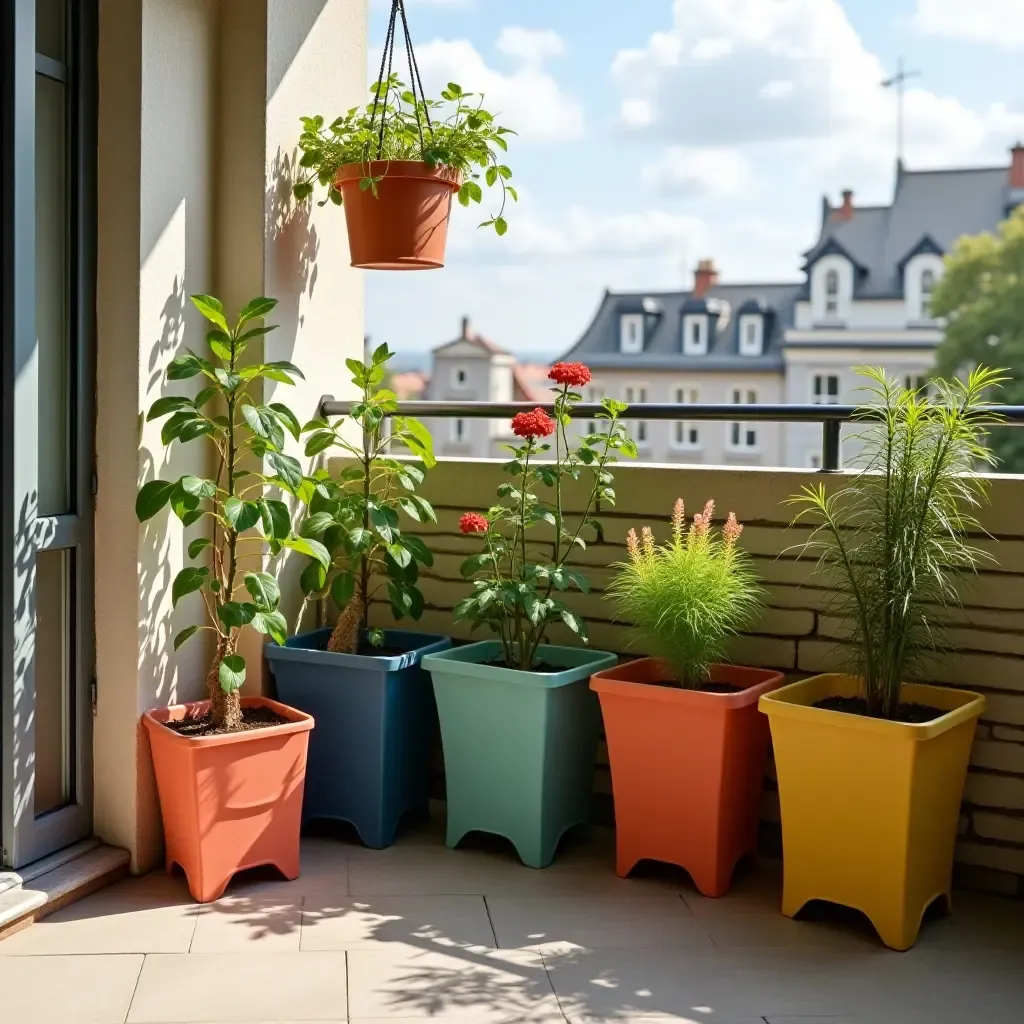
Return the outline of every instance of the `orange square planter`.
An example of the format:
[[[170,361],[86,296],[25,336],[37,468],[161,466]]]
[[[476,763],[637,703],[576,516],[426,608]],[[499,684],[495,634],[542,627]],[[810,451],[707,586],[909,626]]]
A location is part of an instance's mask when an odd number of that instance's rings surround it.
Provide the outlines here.
[[[720,694],[653,685],[658,680],[673,678],[671,667],[657,659],[643,658],[593,675],[590,686],[599,694],[608,745],[616,823],[617,873],[624,878],[642,858],[674,863],[688,871],[701,894],[717,898],[728,890],[736,863],[742,856],[756,851],[759,809],[769,741],[769,721],[757,708],[759,697],[783,684],[783,674],[769,670],[727,665],[712,666],[712,681],[742,687],[740,692]]]
[[[142,721],[149,735],[165,834],[167,872],[179,863],[187,876],[190,892],[202,904],[220,898],[235,872],[263,865],[275,865],[288,880],[299,877],[299,836],[309,733],[315,723],[309,715],[263,697],[242,698],[242,707],[267,707],[288,720],[287,724],[237,733],[205,737],[184,737],[162,724],[204,714],[209,708],[208,700],[146,711]]]

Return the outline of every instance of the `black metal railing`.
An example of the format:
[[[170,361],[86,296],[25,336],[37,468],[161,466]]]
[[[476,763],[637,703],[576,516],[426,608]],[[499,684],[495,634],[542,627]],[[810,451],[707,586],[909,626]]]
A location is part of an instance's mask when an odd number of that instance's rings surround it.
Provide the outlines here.
[[[725,404],[642,403],[633,405],[619,417],[625,420],[661,421],[721,421],[751,423],[801,423],[820,424],[822,431],[822,472],[834,472],[842,469],[840,434],[843,423],[865,423],[862,407],[849,405]],[[505,402],[405,401],[399,403],[398,414],[422,418],[467,418],[508,419],[519,412],[540,408],[552,413],[554,404],[541,402]],[[993,426],[1024,426],[1024,406],[994,406],[987,409],[979,422]],[[355,403],[324,396],[319,403],[319,414],[324,417],[347,415]],[[603,409],[598,403],[578,403],[571,413],[575,419],[594,419]]]

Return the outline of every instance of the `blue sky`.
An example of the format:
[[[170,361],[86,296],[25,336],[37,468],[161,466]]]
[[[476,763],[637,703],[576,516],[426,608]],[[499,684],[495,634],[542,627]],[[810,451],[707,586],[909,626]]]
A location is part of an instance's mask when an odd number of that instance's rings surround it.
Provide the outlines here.
[[[900,57],[923,74],[907,84],[905,160],[911,168],[1004,164],[1011,144],[1024,136],[1024,0],[446,0],[407,0],[411,30],[429,92],[450,80],[485,94],[501,122],[519,132],[507,157],[523,200],[508,212],[509,232],[502,240],[476,228],[477,214],[454,207],[446,269],[415,274],[366,273],[366,332],[400,352],[423,351],[454,337],[464,314],[483,335],[514,351],[558,353],[583,332],[605,288],[659,290],[687,286],[698,258],[713,257],[724,281],[797,280],[801,253],[814,242],[824,193],[837,202],[840,189],[852,187],[857,203],[885,202],[891,196],[896,151],[895,98],[878,85]],[[375,76],[390,3],[371,0],[371,74]]]

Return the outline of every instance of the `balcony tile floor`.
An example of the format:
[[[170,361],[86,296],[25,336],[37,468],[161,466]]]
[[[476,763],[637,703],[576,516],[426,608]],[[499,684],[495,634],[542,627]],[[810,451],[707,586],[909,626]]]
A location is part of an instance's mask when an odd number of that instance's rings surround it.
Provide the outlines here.
[[[440,823],[408,829],[388,851],[366,851],[345,834],[304,838],[302,878],[290,884],[263,870],[237,878],[221,901],[200,908],[191,901],[183,879],[157,873],[107,888],[0,943],[0,1020],[14,1024],[294,1024],[311,1020],[325,1024],[414,1024],[667,1024],[1021,1024],[1024,1000],[1024,903],[959,893],[953,918],[928,920],[916,948],[902,955],[885,949],[859,917],[819,907],[805,920],[791,921],[778,915],[779,867],[771,860],[741,872],[732,893],[719,901],[700,897],[682,871],[650,865],[627,881],[614,876],[612,833],[599,829],[566,838],[555,865],[541,872],[522,867],[504,842],[477,837],[455,852],[444,849]]]

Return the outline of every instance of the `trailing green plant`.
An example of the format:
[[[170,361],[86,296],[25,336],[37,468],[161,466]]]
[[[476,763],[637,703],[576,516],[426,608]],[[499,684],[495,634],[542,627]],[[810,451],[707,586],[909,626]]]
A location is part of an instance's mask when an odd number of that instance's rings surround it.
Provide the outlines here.
[[[868,426],[856,439],[864,446],[855,460],[864,471],[839,481],[838,487],[807,486],[789,502],[799,509],[795,520],[815,523],[811,537],[797,549],[816,554],[820,579],[839,589],[840,597],[831,610],[849,622],[851,643],[844,648],[851,671],[861,679],[869,715],[891,719],[898,717],[903,681],[920,676],[929,661],[949,651],[946,633],[952,607],[958,606],[961,576],[992,557],[968,541],[972,534],[984,531],[974,513],[987,495],[987,480],[973,471],[994,465],[995,457],[985,443],[987,431],[979,420],[992,417],[986,395],[1003,381],[999,371],[978,367],[963,380],[933,379],[926,390],[908,391],[879,368],[861,368],[870,398],[857,415]]]
[[[762,605],[762,592],[751,558],[737,543],[743,528],[732,512],[717,534],[713,527],[714,502],[709,500],[687,529],[683,498],[674,503],[670,540],[658,546],[650,527],[644,527],[639,535],[631,528],[627,541],[628,560],[612,566],[618,571],[607,591],[620,617],[634,624],[650,653],[670,663],[679,686],[690,689],[698,688],[710,679],[712,665],[726,660],[727,639],[751,625]]]
[[[422,617],[424,599],[417,583],[420,566],[431,567],[434,559],[425,542],[402,531],[400,512],[417,522],[437,522],[431,503],[414,492],[435,462],[431,436],[425,425],[412,418],[397,415],[396,393],[382,386],[392,354],[385,344],[377,348],[368,364],[351,358],[345,362],[361,395],[348,417],[335,420],[315,419],[302,428],[308,434],[304,452],[311,457],[333,449],[350,459],[334,477],[327,469],[316,470],[301,535],[319,540],[328,553],[327,563],[313,557],[299,579],[307,598],[322,600],[329,595],[341,612],[328,644],[328,651],[355,654],[364,635],[373,647],[382,645],[383,633],[368,628],[369,605],[377,594],[385,588],[395,619]],[[416,456],[416,461],[400,460],[392,454],[397,446]],[[358,426],[362,444],[351,442],[351,423]]]
[[[247,664],[236,648],[242,627],[249,626],[283,644],[287,633],[285,619],[279,608],[281,594],[275,575],[261,570],[266,547],[275,555],[286,547],[310,556],[325,566],[330,560],[321,543],[292,533],[288,506],[281,500],[266,496],[269,487],[295,494],[303,488],[303,474],[298,460],[284,451],[287,433],[299,440],[300,426],[294,414],[282,403],[263,404],[250,396],[250,388],[268,379],[290,385],[303,376],[297,366],[285,361],[239,364],[250,342],[274,330],[274,326],[251,326],[275,309],[276,300],[259,296],[243,306],[233,326],[228,323],[222,303],[210,295],[194,295],[191,302],[213,327],[205,336],[212,356],[209,360],[189,350],[169,363],[165,377],[170,382],[205,376],[205,386],[194,396],[164,396],[153,402],[146,421],[165,419],[160,437],[165,445],[205,440],[216,452],[216,470],[210,479],[187,474],[174,481],[152,480],[141,486],[135,509],[140,522],[149,520],[168,505],[186,527],[208,519],[211,533],[191,540],[187,554],[194,563],[178,572],[171,587],[172,607],[189,593],[200,592],[207,612],[205,624],[189,626],[174,637],[175,651],[198,631],[213,631],[217,646],[206,679],[214,727],[231,730],[241,725],[239,690],[245,679]],[[273,473],[265,473],[252,465],[269,466]]]
[[[590,379],[590,371],[580,363],[556,363],[548,376],[556,383],[553,419],[541,408],[516,414],[511,423],[512,432],[526,443],[505,446],[514,456],[503,468],[514,480],[498,487],[499,502],[483,514],[469,512],[460,518],[460,531],[466,535],[482,535],[485,551],[463,561],[461,575],[473,581],[473,594],[459,601],[454,610],[455,621],[468,620],[476,627],[486,626],[499,636],[507,667],[531,670],[549,623],[560,620],[582,640],[587,643],[586,623],[555,594],[575,588],[587,594],[590,585],[583,574],[567,565],[576,548],[586,549],[585,530],[599,532],[600,524],[592,515],[598,504],[610,508],[616,502],[611,467],[620,453],[635,457],[637,450],[619,419],[628,406],[614,399],[604,399],[598,418],[605,428],[583,436],[575,449],[569,443],[566,431],[573,408],[583,397],[571,388],[584,386]],[[583,478],[590,479],[589,495],[579,516],[570,524],[563,511],[563,484]],[[534,491],[540,486],[552,492],[553,501],[542,501]],[[535,544],[527,534],[539,528],[546,534]],[[554,464],[538,461],[554,448]],[[555,446],[538,440],[555,434]]]
[[[334,182],[339,168],[348,165],[363,165],[365,172],[359,188],[373,190],[386,174],[371,174],[370,161],[422,161],[432,168],[445,167],[461,173],[463,180],[457,196],[462,206],[483,202],[483,184],[501,187],[501,202],[499,210],[479,226],[494,228],[498,235],[504,235],[508,226],[504,216],[507,199],[518,200],[516,189],[508,183],[513,174],[502,158],[507,151],[506,136],[515,132],[495,124],[494,115],[483,107],[484,97],[462,89],[452,81],[442,92],[440,101],[417,96],[394,74],[369,88],[374,100],[362,108],[356,107],[327,124],[322,115],[301,118],[300,165],[307,173],[292,186],[296,200],[305,201],[320,187],[327,190],[322,205],[329,200],[341,206],[343,196]]]

